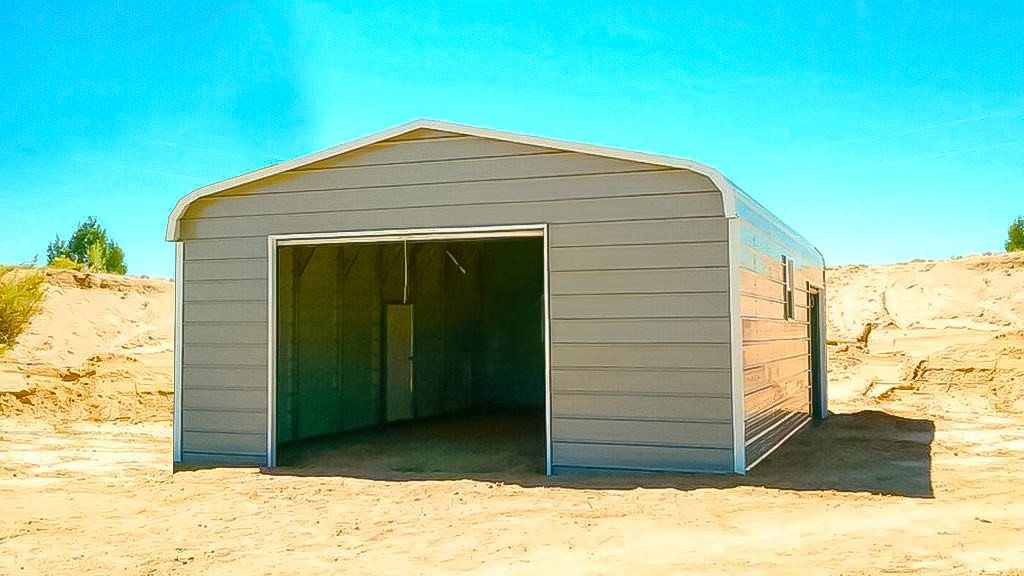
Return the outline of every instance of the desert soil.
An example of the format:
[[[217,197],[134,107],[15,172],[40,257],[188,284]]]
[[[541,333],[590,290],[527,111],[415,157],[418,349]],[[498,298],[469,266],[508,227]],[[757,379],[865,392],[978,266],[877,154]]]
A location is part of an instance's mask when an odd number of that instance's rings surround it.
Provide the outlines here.
[[[0,359],[0,574],[415,573],[552,573],[981,574],[1014,573],[1024,567],[1024,254],[830,269],[828,303],[831,419],[803,431],[746,477],[638,474],[542,476],[529,469],[489,474],[427,474],[378,468],[284,467],[272,473],[255,468],[186,469],[171,473],[172,286],[168,281],[62,273],[50,274],[45,308],[13,350]],[[866,344],[855,340],[869,322],[873,327]]]

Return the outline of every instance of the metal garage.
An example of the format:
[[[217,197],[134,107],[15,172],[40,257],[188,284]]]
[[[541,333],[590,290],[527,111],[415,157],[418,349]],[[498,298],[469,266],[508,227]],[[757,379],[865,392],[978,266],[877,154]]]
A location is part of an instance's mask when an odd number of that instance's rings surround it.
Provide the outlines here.
[[[422,119],[339,146],[195,190],[180,200],[169,217],[167,239],[176,243],[176,306],[174,460],[187,463],[275,465],[279,447],[305,439],[490,406],[515,406],[536,410],[543,440],[544,469],[599,468],[743,473],[826,408],[823,325],[824,263],[816,249],[710,167],[687,160],[535,137]]]

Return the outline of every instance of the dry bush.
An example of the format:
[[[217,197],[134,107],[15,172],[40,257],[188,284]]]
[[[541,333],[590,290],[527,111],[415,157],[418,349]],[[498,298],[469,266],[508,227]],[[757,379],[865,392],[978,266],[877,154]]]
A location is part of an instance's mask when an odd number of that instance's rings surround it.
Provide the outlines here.
[[[0,353],[13,346],[17,337],[24,331],[34,314],[39,311],[43,295],[44,274],[40,271],[35,269],[8,267],[0,267]]]
[[[49,262],[47,266],[51,268],[68,269],[79,271],[83,271],[85,269],[85,265],[64,256],[58,256]]]

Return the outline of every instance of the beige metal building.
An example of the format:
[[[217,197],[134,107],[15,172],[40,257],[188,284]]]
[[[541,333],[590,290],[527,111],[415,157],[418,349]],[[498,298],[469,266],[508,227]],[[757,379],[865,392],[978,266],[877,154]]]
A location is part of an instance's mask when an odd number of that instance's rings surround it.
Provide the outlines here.
[[[176,243],[176,291],[174,461],[187,463],[275,465],[279,444],[365,427],[493,405],[530,406],[543,411],[546,469],[597,468],[744,473],[808,422],[826,414],[824,350],[824,263],[819,251],[711,167],[686,160],[421,119],[323,151],[197,189],[180,200],[169,217],[167,239]]]

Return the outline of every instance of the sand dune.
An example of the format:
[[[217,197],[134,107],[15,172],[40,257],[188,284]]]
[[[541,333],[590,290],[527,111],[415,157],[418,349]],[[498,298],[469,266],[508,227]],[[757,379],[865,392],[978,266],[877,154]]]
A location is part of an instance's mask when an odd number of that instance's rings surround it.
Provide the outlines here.
[[[131,278],[102,274],[89,274],[65,270],[48,270],[44,306],[14,347],[0,359],[0,417],[24,415],[50,422],[72,422],[86,420],[169,421],[171,414],[173,382],[173,284],[167,280]]]

